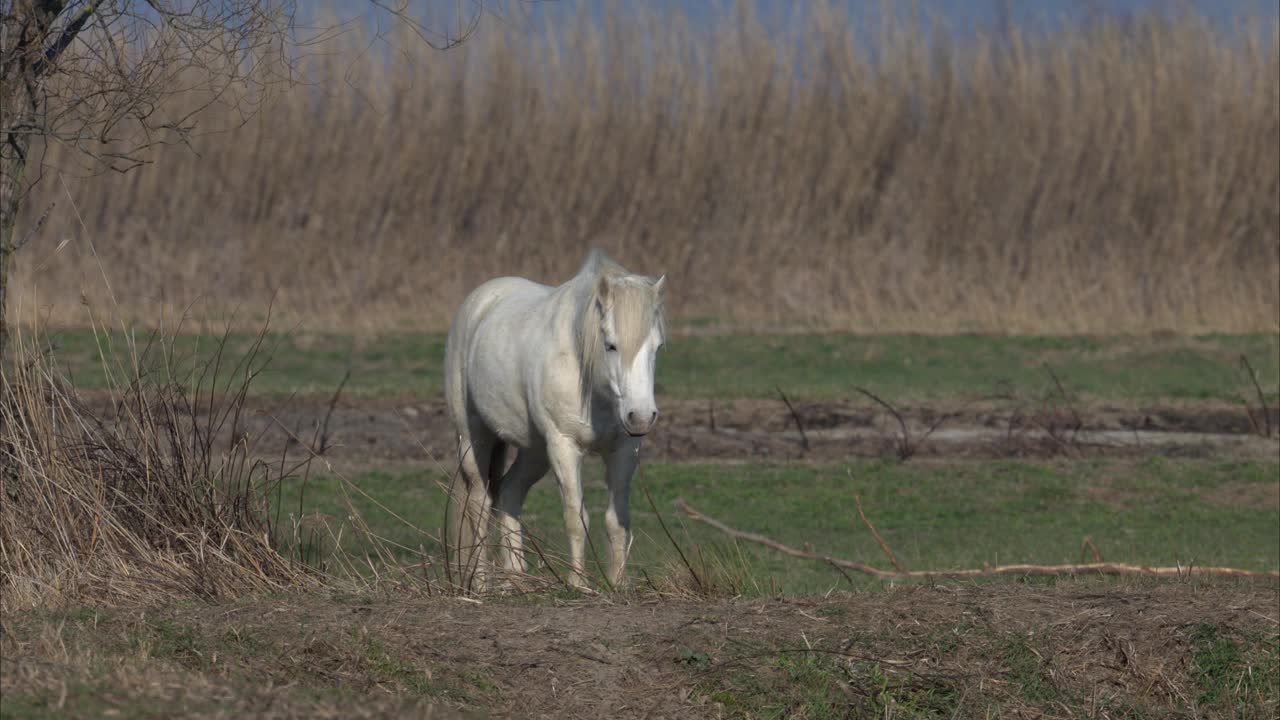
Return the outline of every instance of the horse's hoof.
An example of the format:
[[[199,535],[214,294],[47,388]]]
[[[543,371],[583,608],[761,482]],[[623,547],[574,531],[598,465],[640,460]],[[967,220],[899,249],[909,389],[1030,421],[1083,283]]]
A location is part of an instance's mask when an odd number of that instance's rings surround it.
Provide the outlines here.
[[[599,593],[582,577],[576,574],[570,576],[567,581],[569,588],[584,594],[591,595],[598,595]]]
[[[503,594],[526,594],[536,589],[536,585],[529,576],[522,572],[508,571],[506,575],[499,584],[499,592]]]

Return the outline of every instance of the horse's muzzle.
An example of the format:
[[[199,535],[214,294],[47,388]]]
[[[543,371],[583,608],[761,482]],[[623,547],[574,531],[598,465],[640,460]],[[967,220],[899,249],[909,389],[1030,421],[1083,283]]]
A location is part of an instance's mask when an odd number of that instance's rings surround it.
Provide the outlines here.
[[[638,413],[635,411],[628,412],[624,419],[622,424],[625,431],[632,437],[640,437],[649,433],[655,425],[658,414],[656,410],[650,412],[648,419],[643,417],[643,413]]]

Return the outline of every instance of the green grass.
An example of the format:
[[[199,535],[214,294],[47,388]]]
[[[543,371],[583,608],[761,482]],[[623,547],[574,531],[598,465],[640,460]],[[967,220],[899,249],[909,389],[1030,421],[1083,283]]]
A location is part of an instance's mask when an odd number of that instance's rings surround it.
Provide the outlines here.
[[[799,717],[816,719],[858,717],[932,718],[957,716],[960,697],[949,686],[926,687],[922,684],[891,680],[878,663],[864,662],[848,663],[838,656],[820,653],[783,653],[772,655],[765,651],[766,661],[748,670],[720,673],[703,680],[696,689],[710,701],[718,704],[725,717],[768,720]]]
[[[1210,624],[1200,624],[1190,630],[1190,639],[1193,649],[1193,676],[1199,692],[1195,703],[1202,708],[1226,711],[1230,714],[1242,713],[1255,703],[1274,703],[1280,699],[1280,639],[1274,636],[1265,637],[1235,632]]]
[[[892,634],[853,645],[854,653],[829,648],[797,646],[788,650],[735,642],[719,657],[693,664],[686,657],[706,657],[702,652],[687,650],[675,660],[688,667],[699,694],[717,705],[723,717],[749,719],[875,717],[924,718],[1032,716],[1063,711],[1070,717],[1150,718],[1171,716],[1252,718],[1270,717],[1280,698],[1280,640],[1272,633],[1242,632],[1223,625],[1203,623],[1187,628],[1190,658],[1187,688],[1191,697],[1160,697],[1150,684],[1129,689],[1121,698],[1082,684],[1054,651],[1065,642],[1076,642],[1049,625],[1015,632],[1001,629],[999,621],[988,618],[977,623],[938,630],[954,638],[964,637],[963,658],[949,657],[955,648],[904,648]],[[877,658],[917,654],[940,660],[944,670],[933,674],[925,664],[923,674],[878,663]],[[976,676],[953,672],[958,663],[963,669],[986,668],[991,673],[986,681],[992,691],[982,692]],[[1185,702],[1182,714],[1174,709]]]
[[[669,569],[677,558],[646,499],[645,486],[694,565],[725,566],[744,592],[821,593],[844,580],[820,563],[792,559],[753,545],[734,546],[716,531],[678,516],[671,506],[676,497],[738,529],[760,533],[797,548],[811,542],[817,551],[887,567],[883,553],[857,516],[853,495],[860,494],[868,515],[905,565],[915,569],[963,568],[1002,563],[1066,563],[1083,561],[1081,542],[1088,535],[1107,560],[1162,565],[1226,565],[1263,570],[1280,568],[1280,511],[1264,500],[1280,473],[1278,464],[1167,460],[1158,458],[1140,462],[1113,460],[1034,463],[1011,461],[889,464],[870,460],[825,467],[775,465],[743,466],[650,464],[643,467],[633,490],[633,571]],[[434,534],[443,522],[443,493],[436,485],[437,476],[426,471],[402,474],[368,472],[352,479],[360,488],[410,521]],[[564,537],[558,492],[549,481],[533,488],[524,520],[546,546],[560,553]],[[355,505],[377,533],[413,549],[425,540],[417,529],[396,521],[368,500],[353,494]],[[312,478],[303,497],[304,512],[322,512],[341,519],[345,514],[335,477]],[[602,515],[606,492],[592,461],[586,495],[592,523],[591,536],[602,562],[607,557]],[[299,488],[294,484],[283,494],[285,512],[296,512]]]
[[[1048,392],[1055,387],[1044,366],[1047,362],[1068,389],[1086,398],[1113,401],[1254,401],[1253,389],[1239,363],[1240,355],[1248,356],[1272,402],[1280,385],[1280,334],[1147,338],[1125,337],[869,336],[811,335],[724,335],[671,337],[659,360],[658,390],[664,396],[729,398],[773,396],[779,386],[794,398],[849,398],[857,385],[897,401],[973,399],[995,394]],[[339,335],[271,334],[264,345],[272,361],[255,382],[256,393],[330,393],[349,368],[352,374],[345,393],[367,396],[432,397],[440,392],[444,339],[440,334],[393,334],[364,338]],[[91,332],[62,330],[48,336],[59,360],[71,369],[79,388],[91,389],[105,384],[98,344]],[[193,358],[207,358],[216,346],[214,337],[181,336],[174,341],[175,354],[188,369]],[[110,357],[127,360],[130,346],[121,333],[109,334]],[[254,340],[251,335],[231,335],[228,357],[238,357]],[[137,335],[136,346],[146,346],[146,335]]]

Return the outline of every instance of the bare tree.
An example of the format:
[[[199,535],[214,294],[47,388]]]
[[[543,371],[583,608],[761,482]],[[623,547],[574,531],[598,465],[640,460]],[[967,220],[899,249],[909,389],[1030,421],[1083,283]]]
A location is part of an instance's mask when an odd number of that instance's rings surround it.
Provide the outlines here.
[[[0,360],[6,344],[5,300],[11,259],[24,240],[14,238],[17,215],[24,197],[45,171],[42,155],[56,142],[74,148],[88,171],[128,171],[146,163],[155,146],[189,143],[202,111],[215,103],[235,109],[231,116],[246,119],[266,106],[274,89],[298,81],[297,64],[310,48],[341,31],[344,24],[312,25],[301,18],[295,0],[0,0]],[[410,28],[425,42],[440,49],[456,45],[473,31],[483,9],[478,0],[470,0],[457,18],[456,31],[432,32],[417,19],[425,14],[405,0],[368,0],[367,10]]]

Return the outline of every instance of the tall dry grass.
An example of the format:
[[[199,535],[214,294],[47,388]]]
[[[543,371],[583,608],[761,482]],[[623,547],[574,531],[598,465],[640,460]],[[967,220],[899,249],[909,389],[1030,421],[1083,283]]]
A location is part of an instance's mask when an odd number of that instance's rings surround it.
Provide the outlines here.
[[[203,299],[217,306],[263,307],[277,290],[276,306],[312,328],[442,328],[467,290],[488,277],[513,273],[556,282],[570,274],[588,246],[598,243],[641,272],[669,272],[675,315],[755,326],[805,325],[862,331],[956,332],[1247,331],[1280,328],[1280,28],[1272,17],[1225,29],[1190,13],[1095,21],[1045,33],[1018,30],[963,38],[891,17],[869,33],[832,8],[813,8],[798,37],[772,31],[743,5],[708,31],[669,15],[614,15],[597,25],[582,17],[550,34],[514,31],[492,22],[459,51],[439,55],[402,36],[383,43],[347,35],[344,53],[314,57],[306,66],[314,85],[297,87],[242,128],[202,137],[191,152],[169,149],[142,171],[78,181],[48,176],[25,207],[26,227],[55,200],[62,204],[15,270],[18,294],[73,323],[81,293],[104,300],[103,270],[120,305],[144,321],[162,307]],[[95,237],[96,255],[79,241],[53,252],[60,239]],[[209,116],[207,128],[234,127],[237,118]],[[46,158],[53,167],[70,161],[57,147]]]
[[[281,531],[273,526],[267,493],[298,469],[279,457],[277,465],[256,455],[253,440],[240,429],[247,389],[263,362],[260,342],[241,358],[217,357],[234,364],[231,381],[218,381],[218,365],[185,365],[164,336],[130,348],[128,366],[114,367],[104,352],[104,370],[113,380],[111,392],[94,400],[83,398],[35,336],[13,337],[10,368],[0,369],[0,610],[58,606],[86,601],[97,603],[137,602],[175,596],[214,598],[319,585],[319,576],[297,558],[280,553]]]

